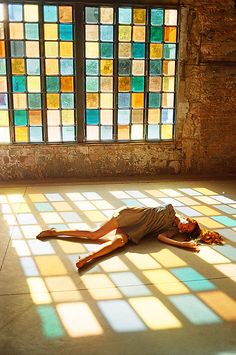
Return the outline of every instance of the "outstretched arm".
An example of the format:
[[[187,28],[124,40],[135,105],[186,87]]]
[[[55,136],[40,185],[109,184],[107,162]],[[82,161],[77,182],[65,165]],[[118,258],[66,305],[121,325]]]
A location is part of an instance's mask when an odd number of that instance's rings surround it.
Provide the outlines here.
[[[192,249],[190,250],[199,252],[199,248],[196,242],[194,241],[182,241],[184,242],[174,240],[171,238],[167,236],[163,233],[157,236],[157,239],[167,244],[173,245],[178,247]]]

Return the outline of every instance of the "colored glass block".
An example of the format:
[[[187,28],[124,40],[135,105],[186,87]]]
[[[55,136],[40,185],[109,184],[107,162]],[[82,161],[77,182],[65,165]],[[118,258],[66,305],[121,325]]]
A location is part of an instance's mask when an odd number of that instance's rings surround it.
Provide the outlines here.
[[[28,105],[29,109],[40,109],[41,107],[41,94],[28,94]]]
[[[70,108],[68,109],[74,108],[74,94],[66,94],[62,93],[61,96],[61,107],[64,108]]]
[[[126,93],[118,93],[118,107],[121,108],[129,108],[130,106],[130,94]]]
[[[143,60],[133,60],[132,63],[132,74],[135,75],[142,75],[142,76],[144,75],[145,67],[145,61]]]
[[[99,66],[98,65],[98,60],[86,60],[86,75],[98,75]]]
[[[14,125],[17,126],[26,126],[28,122],[27,112],[23,110],[15,110],[14,113]]]
[[[28,128],[26,127],[15,127],[15,141],[18,142],[28,142]]]
[[[175,27],[165,27],[164,36],[164,41],[167,42],[176,42],[177,38],[177,28]]]
[[[119,58],[130,58],[131,56],[131,44],[129,43],[119,43],[118,48],[118,54]]]
[[[132,93],[132,107],[135,108],[143,108],[144,106],[144,94],[142,93]]]
[[[62,127],[62,140],[65,141],[75,141],[75,128],[72,126],[68,126],[70,127]]]
[[[127,42],[131,41],[131,26],[119,26],[119,35],[118,37],[120,42],[125,41],[123,42]]]
[[[119,77],[118,80],[118,91],[130,91],[130,77]]]
[[[72,22],[72,6],[59,6],[59,22],[64,23],[68,23]]]
[[[98,77],[86,77],[86,91],[91,92],[98,92]]]
[[[139,59],[145,58],[145,44],[143,43],[133,43],[132,46],[132,55],[134,59],[138,59],[141,58]]]
[[[130,124],[130,110],[120,110],[119,108],[118,113],[118,124],[126,124],[124,125]]]
[[[0,75],[5,75],[6,73],[6,64],[5,59],[1,59],[0,57]]]
[[[122,126],[118,126],[118,140],[129,140],[130,136],[130,128],[129,126],[121,125]]]
[[[24,57],[25,55],[24,42],[22,41],[11,41],[10,44],[11,56],[14,57]]]
[[[62,40],[70,41],[73,40],[73,25],[71,24],[59,24],[59,39]]]
[[[130,60],[126,60],[120,59],[118,62],[118,74],[121,75],[130,75],[131,73],[131,62]]]
[[[72,110],[63,110],[61,111],[62,123],[64,125],[74,125],[74,111]]]
[[[40,60],[38,59],[27,59],[26,62],[27,74],[30,75],[40,75]]]
[[[48,127],[48,141],[51,142],[60,142],[61,140],[61,131],[60,127]]]
[[[44,24],[44,39],[47,40],[57,40],[58,38],[58,25],[56,24]]]
[[[86,25],[85,28],[85,37],[86,41],[97,41],[98,39],[98,25]]]
[[[113,42],[113,26],[107,25],[101,25],[100,28],[100,40],[103,41],[109,42]]]
[[[95,141],[99,140],[99,128],[96,126],[87,126],[86,133],[87,133],[86,136],[88,141]]]
[[[148,109],[148,123],[151,124],[156,124],[160,123],[160,109]]]
[[[161,75],[162,73],[162,64],[160,60],[150,60],[150,64],[149,64],[150,66],[149,71],[150,75],[156,76],[157,75]]]
[[[150,59],[157,59],[162,58],[162,44],[155,44],[151,43],[150,46]]]
[[[86,7],[85,10],[85,21],[88,23],[98,23],[98,8],[94,7]]]
[[[164,58],[167,59],[175,59],[176,55],[176,44],[164,44]]]
[[[89,108],[98,108],[98,94],[92,93],[87,93],[86,96],[86,107]]]
[[[149,93],[149,107],[152,108],[156,108],[160,107],[160,98],[161,98],[160,94],[156,93]]]
[[[151,26],[151,30],[150,39],[151,42],[162,42],[163,38],[163,27]]]
[[[135,8],[134,10],[133,8],[133,23],[136,24],[143,25],[141,24],[146,24],[146,9],[139,9]]]
[[[4,23],[0,23],[0,39],[4,39],[5,38],[4,29]],[[0,11],[1,13],[1,9]]]
[[[100,96],[100,105],[101,109],[112,109],[113,107],[113,94],[107,93],[101,93]]]
[[[46,97],[47,108],[52,109],[56,109],[60,107],[59,94],[47,94]]]
[[[8,101],[7,94],[0,94],[0,109],[7,109],[8,107]]]
[[[112,92],[113,90],[113,78],[111,77],[100,77],[100,90],[103,92]]]
[[[113,127],[111,126],[102,126],[101,129],[101,140],[112,140],[113,138]]]
[[[86,42],[85,45],[85,54],[86,58],[98,58],[99,56],[99,43],[95,42]]]
[[[151,9],[151,24],[154,25],[159,25],[159,26],[163,25],[164,15],[164,13],[162,9]]]
[[[99,110],[87,109],[86,112],[86,123],[92,125],[96,124],[95,125],[99,124]]]
[[[64,76],[62,77],[61,78],[61,91],[64,92],[73,92],[74,90],[74,78],[72,77],[68,77]]]
[[[132,11],[131,8],[119,8],[118,11],[118,20],[120,24],[130,24],[131,22]]]
[[[14,58],[16,59],[11,59],[12,71],[13,76],[15,74],[25,74],[25,64],[24,59]]]
[[[136,76],[138,77],[132,77],[132,91],[135,92],[143,92],[144,90],[144,77],[140,76]]]
[[[48,110],[47,113],[47,120],[48,126],[55,126],[60,125],[60,111],[58,110]]]
[[[12,88],[13,92],[25,92],[26,90],[26,77],[24,76],[12,76]]]
[[[29,131],[30,142],[42,142],[42,128],[40,127],[31,127],[30,126]]]
[[[8,13],[9,21],[22,21],[23,19],[23,10],[22,5],[18,4],[11,4],[9,5],[8,6]]]
[[[39,41],[27,41],[25,42],[26,50],[26,56],[29,57],[39,57]]]
[[[177,17],[178,15],[177,10],[167,10],[166,8],[165,13],[165,25],[167,25],[176,26],[177,24],[178,17]]]
[[[101,58],[113,58],[113,44],[111,43],[100,43],[100,54]]]
[[[16,109],[26,109],[27,107],[27,105],[26,94],[13,94],[13,107]]]
[[[158,125],[148,125],[148,139],[151,140],[159,140],[160,138],[160,126]]]
[[[9,127],[1,127],[0,130],[0,142],[5,143],[10,143],[10,134]]]
[[[58,16],[57,10],[57,6],[49,5],[44,5],[43,9],[44,19],[45,22],[57,22]]]
[[[163,74],[166,75],[170,75],[174,76],[175,74],[175,61],[170,61],[164,60],[163,63]]]
[[[7,110],[3,111],[2,109],[1,112],[0,126],[9,126],[9,114]]]
[[[174,114],[174,113],[173,109],[163,109],[161,115],[161,119],[162,123],[167,124],[171,124],[169,123],[173,124]]]
[[[149,91],[156,92],[162,91],[161,90],[161,77],[157,76],[156,76],[151,77],[150,75],[149,80]]]
[[[74,71],[74,66],[73,59],[61,59],[60,62],[60,69],[61,75],[73,75]]]
[[[113,123],[113,111],[111,110],[101,110],[100,113],[100,123],[103,125],[112,125]]]
[[[169,139],[173,139],[173,125],[161,125],[161,139],[167,140]]]
[[[38,126],[42,125],[42,116],[41,111],[38,111],[34,110],[36,111],[29,110],[28,114],[29,118],[29,124],[32,126]]]
[[[163,93],[162,96],[162,106],[163,108],[167,108],[174,107],[174,93]]]
[[[7,92],[7,82],[6,77],[0,77],[0,92]]]
[[[39,40],[39,28],[38,24],[34,23],[25,23],[25,37],[26,39],[35,40]]]
[[[143,125],[139,125],[135,124],[134,126],[134,123],[131,127],[131,140],[141,140],[143,137]]]
[[[60,42],[60,57],[67,57],[72,58],[73,56],[73,43],[71,42]]]
[[[113,73],[113,61],[111,60],[101,60],[100,63],[100,71],[101,75],[112,75]]]
[[[10,39],[24,39],[24,37],[23,24],[21,23],[10,23],[9,26]]]
[[[133,41],[138,42],[145,42],[146,36],[146,28],[143,26],[133,26]]]
[[[39,16],[38,5],[29,4],[25,4],[24,7],[24,21],[27,22],[38,22],[39,20]]]
[[[28,76],[27,79],[27,86],[28,92],[41,92],[41,88],[40,77]]]
[[[58,56],[58,42],[54,42],[50,41],[51,42],[45,42],[44,47],[45,45],[45,56],[51,58],[59,57]]]
[[[163,77],[163,91],[172,92],[174,91],[175,82],[175,78],[173,77]]]
[[[5,42],[4,41],[0,41],[0,57],[5,57]]]
[[[101,7],[100,10],[100,22],[104,24],[113,24],[114,12],[113,8],[103,7],[105,8]]]
[[[59,90],[59,78],[55,76],[46,76],[46,91],[49,92],[58,92]]]
[[[46,75],[57,75],[59,74],[58,59],[45,59],[45,71]]]

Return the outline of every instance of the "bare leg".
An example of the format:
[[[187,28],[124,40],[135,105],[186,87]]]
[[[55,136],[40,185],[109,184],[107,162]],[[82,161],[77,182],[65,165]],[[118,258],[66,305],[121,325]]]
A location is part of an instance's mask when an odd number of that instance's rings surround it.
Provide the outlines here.
[[[102,256],[106,255],[110,253],[116,249],[124,246],[128,241],[128,236],[122,233],[121,231],[117,230],[118,233],[120,233],[116,235],[116,239],[112,241],[109,241],[103,244],[102,245],[97,251],[90,253],[86,256],[85,257],[80,259],[76,264],[77,268],[79,269],[92,260],[93,260]]]
[[[115,218],[113,216],[112,218],[99,228],[97,230],[93,231],[70,230],[57,230],[53,229],[49,230],[46,230],[40,233],[36,238],[39,239],[54,237],[61,236],[59,235],[64,235],[81,238],[85,238],[95,240],[100,238],[104,236],[113,230],[114,230],[118,228],[118,224]]]

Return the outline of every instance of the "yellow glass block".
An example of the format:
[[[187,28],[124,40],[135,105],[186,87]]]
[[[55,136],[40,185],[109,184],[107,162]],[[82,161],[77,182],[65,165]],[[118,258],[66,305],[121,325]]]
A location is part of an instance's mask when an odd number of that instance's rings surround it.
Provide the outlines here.
[[[59,79],[61,80],[61,91],[64,92],[73,92],[74,90],[74,79],[73,77],[69,77],[63,76]]]
[[[161,265],[149,255],[147,254],[132,253],[128,252],[127,254],[126,252],[126,256],[135,266],[137,268],[140,270],[144,270],[157,269],[161,268]]]
[[[133,9],[133,23],[136,24],[141,25],[145,25],[146,23],[146,9]]]
[[[66,202],[53,202],[51,203],[55,210],[56,209],[58,211],[71,211],[74,209]]]
[[[172,92],[174,92],[175,88],[175,77],[163,77],[163,91]]]
[[[60,223],[64,223],[63,219],[60,216],[57,212],[44,212],[40,213],[40,214],[46,224]],[[54,127],[53,129],[55,129]]]
[[[89,108],[98,108],[98,94],[96,93],[87,93],[86,96],[86,107]]]
[[[72,58],[73,56],[73,43],[71,42],[60,42],[60,57]]]
[[[132,63],[132,74],[136,76],[139,75],[144,76],[145,70],[145,61],[143,60],[133,60]]]
[[[122,296],[118,289],[114,287],[114,285],[110,279],[106,275],[98,274],[94,275],[90,274],[91,275],[84,275],[81,277],[82,281],[89,292],[93,298],[97,300],[102,299],[114,299],[121,298]]]
[[[31,126],[38,126],[42,125],[42,118],[41,111],[36,111],[38,110],[32,111],[34,110],[29,110],[28,115],[29,113],[29,122]]]
[[[173,137],[173,125],[162,125],[161,128],[161,138],[164,139],[172,139]]]
[[[85,212],[84,210],[84,213],[91,222],[103,222],[107,220],[107,217],[104,215],[99,211],[87,211]]]
[[[100,10],[100,22],[103,24],[113,24],[114,20],[113,21],[114,15],[114,9],[112,8],[105,7],[101,7]]]
[[[11,61],[12,70],[12,74],[25,74],[25,64],[24,59],[16,58],[12,58]]]
[[[98,39],[98,25],[86,25],[85,28],[85,40],[88,41],[97,41]]]
[[[204,301],[204,303],[207,305],[224,320],[227,321],[236,321],[236,301],[229,296],[225,293],[221,291],[210,291],[208,292],[201,292],[196,294]]]
[[[144,106],[144,93],[132,93],[132,107],[135,108],[143,108]]]
[[[85,54],[86,58],[98,58],[99,56],[99,43],[95,42],[86,42],[85,45]]]
[[[119,43],[118,48],[118,54],[119,58],[130,58],[131,56],[131,44],[129,43]]]
[[[121,125],[123,126],[118,126],[118,140],[128,140],[130,139],[130,135],[129,126]]]
[[[136,42],[145,42],[146,38],[146,30],[145,26],[133,26],[133,41]]]
[[[38,22],[39,20],[38,9],[38,5],[29,4],[25,4],[24,7],[24,21],[27,22]]]
[[[118,91],[121,92],[129,92],[131,88],[131,82],[130,77],[119,77],[118,80]]]
[[[148,109],[148,123],[151,124],[156,124],[160,123],[160,109]]]
[[[170,61],[164,60],[163,63],[163,75],[167,75],[172,76],[170,75],[174,76],[175,74],[175,61]]]
[[[199,212],[207,216],[212,216],[219,215],[222,214],[218,211],[207,206],[202,205],[198,206],[195,206],[196,202],[192,205],[192,209],[193,208]],[[197,204],[199,204],[198,202]]]
[[[147,271],[142,272],[148,280],[150,280],[159,291],[166,295],[170,295],[183,294],[189,293],[189,291],[187,287],[168,271],[166,270],[151,270]]]
[[[149,91],[154,92],[160,92],[161,90],[161,77],[149,77]]]
[[[0,77],[0,92],[7,92],[7,82],[6,77]],[[2,117],[2,114],[1,115]]]
[[[35,304],[50,304],[52,301],[45,284],[42,278],[38,277],[29,277],[31,278],[27,278],[27,282],[30,292],[32,299],[33,300]]]
[[[41,194],[28,194],[28,196],[32,202],[45,202],[49,201],[47,199],[44,195],[40,193]]]
[[[101,93],[100,96],[100,105],[101,109],[112,109],[113,107],[113,94],[107,93]]]
[[[208,246],[202,246],[200,251],[201,252],[197,254],[198,257],[205,261],[209,264],[222,264],[231,263],[231,260],[225,257],[221,254],[210,247]]]
[[[217,193],[213,191],[206,188],[195,188],[193,189],[205,195],[218,195]]]
[[[162,58],[162,44],[158,44],[150,43],[150,59],[158,59]]]
[[[61,115],[62,113],[62,124],[65,125],[73,125],[74,123],[74,111],[72,110],[62,110]]]
[[[39,42],[37,41],[27,41],[25,42],[26,48],[26,56],[29,57],[37,57],[38,59],[39,55]]]
[[[72,22],[72,6],[59,6],[59,22],[68,23]]]
[[[15,127],[15,141],[18,142],[28,142],[28,128],[26,127]]]
[[[56,24],[44,24],[44,39],[47,40],[58,40],[58,25]]]
[[[187,265],[185,261],[180,258],[174,253],[168,249],[165,248],[160,251],[155,253],[151,253],[151,256],[161,264],[162,266],[170,268],[173,267],[180,267],[185,266]]]
[[[59,73],[58,63],[58,59],[45,59],[45,67],[46,75],[58,75]]]
[[[174,106],[174,94],[170,93],[163,93],[162,96],[162,107],[165,108],[173,108]]]
[[[28,76],[27,79],[27,88],[29,92],[41,92],[41,88],[40,77]]]
[[[177,24],[178,15],[177,10],[167,10],[166,8],[165,13],[165,25],[169,25],[176,26]]]
[[[111,77],[100,77],[100,88],[101,92],[113,92],[113,78]]]
[[[58,57],[58,42],[47,42],[46,40],[45,45],[45,57]]]
[[[56,109],[60,107],[60,98],[59,94],[46,94],[46,98],[47,108],[52,109]]]
[[[70,243],[69,241],[65,241],[59,240],[57,242],[63,251],[64,252],[67,254],[82,253],[87,253],[87,249],[85,249],[85,248],[82,244],[78,243]]]
[[[13,105],[14,109],[26,109],[27,107],[27,105],[26,94],[13,94]]]
[[[101,75],[106,75],[110,76],[113,75],[113,60],[101,60],[100,63],[100,71]]]
[[[0,57],[5,57],[6,56],[5,51],[5,42],[4,41],[0,41]]]
[[[175,27],[165,27],[164,32],[164,41],[167,42],[173,42],[175,43],[177,39],[177,28]]]
[[[10,39],[24,39],[24,31],[23,24],[21,23],[9,23],[9,29],[10,35]]]
[[[119,28],[119,41],[122,42],[122,41],[126,42],[130,42],[131,40],[131,26],[120,25]]]
[[[137,124],[143,124],[144,116],[144,111],[139,109],[134,109],[136,110],[132,110],[132,123]]]
[[[38,267],[39,271],[42,276],[47,276],[62,275],[66,275],[67,273],[67,271],[59,257],[54,255],[49,255],[51,256],[35,256],[35,261]]]
[[[8,128],[9,124],[9,115],[8,111],[4,111],[6,110],[2,111],[1,112],[0,126],[2,127],[7,126]]]

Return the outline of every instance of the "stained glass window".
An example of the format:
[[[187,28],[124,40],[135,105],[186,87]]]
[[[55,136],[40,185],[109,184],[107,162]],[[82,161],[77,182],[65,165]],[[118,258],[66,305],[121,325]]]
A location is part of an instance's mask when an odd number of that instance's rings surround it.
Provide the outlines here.
[[[158,141],[173,140],[175,136],[175,106],[178,27],[178,13],[176,9],[157,7],[136,6],[89,5],[59,4],[53,1],[49,3],[45,2],[28,2],[0,3],[0,142],[5,143],[75,142]],[[75,21],[79,18],[84,21]]]

